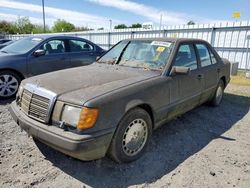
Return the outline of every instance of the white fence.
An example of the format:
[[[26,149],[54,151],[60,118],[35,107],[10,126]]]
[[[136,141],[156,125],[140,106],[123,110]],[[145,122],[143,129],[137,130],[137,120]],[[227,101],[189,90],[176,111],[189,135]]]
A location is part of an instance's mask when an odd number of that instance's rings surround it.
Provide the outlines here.
[[[203,39],[207,41],[214,46],[217,51],[221,57],[229,59],[232,62],[239,62],[239,68],[244,69],[250,69],[250,59],[248,54],[249,48],[249,40],[247,40],[247,36],[250,35],[250,21],[244,21],[240,22],[228,22],[212,24],[186,25],[168,26],[160,28],[146,29],[126,29],[112,30],[94,31],[80,32],[60,33],[60,35],[70,35],[82,37],[87,39],[99,45],[105,49],[109,49],[111,47],[119,41],[123,39],[132,38],[145,38],[168,37],[191,38],[196,38]],[[5,38],[17,39],[31,35],[9,35]]]

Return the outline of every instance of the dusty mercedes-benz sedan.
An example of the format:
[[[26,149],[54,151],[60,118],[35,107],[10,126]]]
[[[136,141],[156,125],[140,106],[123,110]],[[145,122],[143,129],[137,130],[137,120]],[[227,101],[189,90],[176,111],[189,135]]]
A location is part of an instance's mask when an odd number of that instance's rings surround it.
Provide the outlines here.
[[[111,49],[95,63],[88,66],[59,71],[38,76],[27,79],[22,82],[15,101],[11,104],[10,111],[17,124],[30,135],[36,139],[66,154],[82,160],[92,160],[101,158],[107,154],[117,162],[129,162],[137,159],[143,154],[153,130],[175,117],[188,111],[205,102],[215,106],[220,104],[223,96],[223,92],[230,79],[230,68],[228,60],[222,60],[213,48],[206,41],[193,39],[176,39],[160,38],[158,39],[135,39],[121,41]]]

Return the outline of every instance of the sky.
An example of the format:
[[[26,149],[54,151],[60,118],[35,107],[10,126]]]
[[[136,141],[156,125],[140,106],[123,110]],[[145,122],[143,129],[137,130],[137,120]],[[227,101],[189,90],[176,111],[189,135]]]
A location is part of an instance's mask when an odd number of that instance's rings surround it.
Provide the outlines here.
[[[112,26],[119,24],[123,24],[130,25],[134,23],[139,23],[152,22],[155,26],[159,25],[161,17],[163,25],[174,25],[185,24],[191,20],[197,23],[212,23],[226,21],[232,21],[236,19],[232,17],[233,12],[241,12],[241,18],[237,19],[237,21],[246,20],[250,20],[250,0],[44,0],[46,23],[48,26],[52,26],[54,21],[58,19],[63,19],[72,23],[78,26],[82,26],[96,29],[101,27],[108,28],[110,27],[110,22],[112,22]],[[42,24],[42,0],[0,0],[0,20],[15,21],[19,17],[28,16],[32,23]]]

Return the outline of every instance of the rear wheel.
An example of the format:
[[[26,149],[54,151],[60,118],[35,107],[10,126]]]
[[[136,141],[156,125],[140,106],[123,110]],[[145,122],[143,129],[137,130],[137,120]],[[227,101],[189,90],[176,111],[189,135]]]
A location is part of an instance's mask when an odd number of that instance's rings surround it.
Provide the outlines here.
[[[11,71],[1,71],[0,74],[0,99],[6,99],[14,97],[16,94],[21,81],[20,77],[15,73]]]
[[[152,122],[150,117],[148,113],[144,110],[140,108],[136,108],[132,110],[131,110],[124,116],[119,124],[111,143],[109,150],[109,154],[112,159],[119,163],[126,162],[130,162],[135,160],[139,158],[143,153],[144,152],[147,145],[150,137],[152,133]]]
[[[217,87],[214,95],[211,101],[210,100],[210,104],[213,106],[217,106],[220,105],[221,102],[223,97],[224,91],[224,86],[225,88],[223,80],[220,80]]]

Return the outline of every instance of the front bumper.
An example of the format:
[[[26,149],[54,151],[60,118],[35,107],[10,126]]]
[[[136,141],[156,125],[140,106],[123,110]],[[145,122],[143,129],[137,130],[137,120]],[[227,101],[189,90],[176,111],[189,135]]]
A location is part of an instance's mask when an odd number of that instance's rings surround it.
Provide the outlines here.
[[[55,149],[75,158],[86,161],[98,159],[104,157],[107,151],[113,135],[115,129],[104,130],[94,134],[83,135],[79,135],[68,131],[64,131],[64,130],[54,126],[50,126],[39,122],[30,118],[21,111],[14,100],[11,105],[9,110],[15,122],[24,130],[30,135],[35,138]]]

